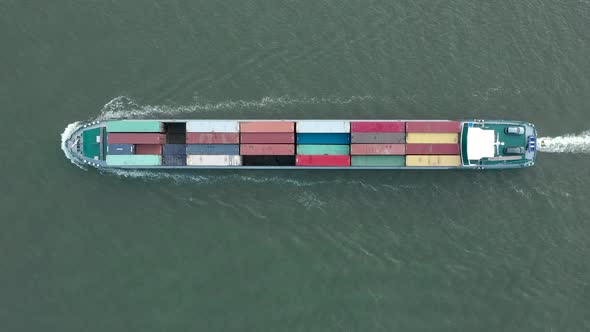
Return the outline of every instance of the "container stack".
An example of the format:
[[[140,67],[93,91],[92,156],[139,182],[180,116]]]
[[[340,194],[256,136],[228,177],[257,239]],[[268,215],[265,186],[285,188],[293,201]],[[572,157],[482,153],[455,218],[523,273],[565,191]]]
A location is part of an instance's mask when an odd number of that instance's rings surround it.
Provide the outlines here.
[[[405,166],[405,143],[406,137],[405,122],[397,121],[353,121],[351,125],[351,165],[359,167],[384,167]]]
[[[242,164],[239,148],[239,125],[238,121],[230,120],[196,120],[186,122],[186,144],[186,164],[190,166],[238,166]]]
[[[244,166],[295,166],[295,145],[294,122],[290,121],[256,121],[254,122],[244,122],[240,123],[240,153],[242,156]]]
[[[166,136],[162,132],[164,131],[163,124],[158,121],[138,121],[125,120],[121,121],[111,121],[106,124],[107,137],[106,156],[106,161],[108,165],[119,166],[158,166],[162,164],[162,146],[166,141]]]
[[[351,161],[350,156],[350,121],[315,120],[317,121],[298,121],[296,126],[297,138],[297,147],[296,166],[302,166],[338,167],[345,166],[350,166]]]
[[[459,136],[461,130],[460,126],[460,122],[446,121],[414,121],[406,123],[406,130],[407,134],[406,141],[406,166],[417,166],[421,167],[434,166],[461,166]]]

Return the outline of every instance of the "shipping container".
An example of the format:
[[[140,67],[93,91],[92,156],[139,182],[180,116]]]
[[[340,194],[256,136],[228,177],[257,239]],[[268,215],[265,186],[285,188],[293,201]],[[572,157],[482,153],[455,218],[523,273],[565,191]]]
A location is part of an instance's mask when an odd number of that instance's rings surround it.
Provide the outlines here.
[[[297,143],[300,144],[350,144],[350,133],[297,133]]]
[[[242,164],[241,159],[242,157],[238,155],[188,155],[186,159],[187,165],[192,166],[239,166]]]
[[[163,154],[166,155],[171,154],[182,155],[186,155],[187,153],[187,145],[185,144],[164,144],[163,147]]]
[[[210,133],[214,132],[219,133],[235,133],[239,132],[239,122],[235,120],[194,120],[186,122],[186,132],[201,132]]]
[[[405,122],[400,121],[378,122],[360,121],[362,122],[351,122],[351,132],[361,132],[372,133],[376,132],[393,133],[405,133]]]
[[[350,166],[350,155],[296,155],[296,166],[322,166],[343,167]]]
[[[107,147],[107,152],[108,154],[117,155],[129,155],[134,154],[134,145],[132,144],[108,144]]]
[[[417,121],[413,122],[406,122],[406,132],[411,133],[459,133],[461,130],[461,123],[453,121]]]
[[[135,145],[135,154],[142,155],[151,155],[162,154],[162,145],[156,144],[139,144]]]
[[[405,165],[405,156],[351,156],[351,166],[355,167],[401,167]]]
[[[106,162],[108,166],[158,166],[162,164],[162,159],[160,155],[106,155]]]
[[[406,154],[418,155],[420,154],[429,155],[427,154],[434,155],[456,155],[460,154],[460,148],[459,144],[406,144]]]
[[[405,133],[382,133],[360,132],[351,133],[351,143],[380,144],[385,144],[389,143],[394,144],[401,144],[405,143],[406,135]]]
[[[340,120],[304,120],[302,121],[297,121],[296,126],[296,132],[301,133],[350,133],[350,121]]]
[[[460,155],[406,155],[406,166],[444,166],[448,167],[457,166],[461,165]]]
[[[186,134],[186,143],[189,144],[239,144],[239,133],[236,132],[232,133],[226,133],[218,132],[210,133],[188,132]]]
[[[168,154],[163,154],[162,157],[162,165],[167,166],[186,166],[187,157],[186,154],[172,154],[166,155]]]
[[[293,132],[263,133],[251,133],[240,133],[240,142],[243,144],[291,144],[295,143],[295,137]]]
[[[240,144],[240,154],[243,155],[295,155],[295,145],[291,144]]]
[[[442,144],[446,143],[449,144],[457,144],[459,141],[459,135],[455,133],[407,133],[406,139],[406,143],[421,143]]]
[[[108,133],[107,140],[109,144],[165,144],[165,134],[153,133]]]
[[[156,133],[163,132],[163,126],[161,122],[157,121],[149,121],[145,120],[141,121],[129,120],[115,120],[113,121],[108,121],[106,124],[106,128],[107,132],[136,132],[149,133],[151,132]]]
[[[350,145],[297,145],[297,154],[300,155],[348,155],[350,151]]]
[[[296,166],[296,159],[294,155],[284,156],[273,156],[247,155],[242,157],[242,165],[245,166]]]
[[[405,144],[352,144],[350,147],[350,154],[353,155],[405,155]]]
[[[262,121],[258,122],[240,122],[240,132],[243,133],[263,133],[261,132],[267,133],[290,132],[294,132],[294,122],[290,121]]]
[[[187,154],[192,155],[239,155],[240,151],[240,148],[238,144],[187,144]]]

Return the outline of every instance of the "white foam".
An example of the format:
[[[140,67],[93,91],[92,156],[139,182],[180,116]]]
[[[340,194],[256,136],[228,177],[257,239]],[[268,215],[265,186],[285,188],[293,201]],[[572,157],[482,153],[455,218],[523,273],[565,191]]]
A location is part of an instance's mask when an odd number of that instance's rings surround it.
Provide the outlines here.
[[[579,134],[568,134],[563,136],[551,137],[544,137],[538,138],[539,151],[553,153],[590,153],[590,131],[586,131]]]
[[[75,122],[70,124],[69,124],[62,133],[61,136],[61,146],[62,150],[67,158],[75,165],[84,170],[87,170],[87,167],[80,163],[74,158],[73,157],[70,151],[66,146],[66,142],[79,126],[81,122]]]
[[[332,104],[341,105],[357,103],[361,103],[367,101],[379,101],[383,103],[389,103],[392,101],[387,98],[378,98],[371,96],[327,97],[319,97],[293,98],[288,96],[270,97],[264,97],[258,100],[246,100],[224,101],[215,103],[207,102],[198,102],[188,105],[175,106],[161,105],[140,105],[131,98],[124,96],[119,96],[108,102],[103,108],[100,114],[95,120],[129,119],[134,118],[151,118],[176,116],[184,114],[211,112],[227,110],[235,111],[248,110],[266,109],[270,108],[275,109],[282,107],[293,105],[303,105]]]

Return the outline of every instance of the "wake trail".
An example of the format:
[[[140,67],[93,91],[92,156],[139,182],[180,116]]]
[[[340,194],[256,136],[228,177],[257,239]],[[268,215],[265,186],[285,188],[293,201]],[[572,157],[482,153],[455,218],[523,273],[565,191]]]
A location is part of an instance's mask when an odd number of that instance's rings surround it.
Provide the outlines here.
[[[240,182],[255,184],[273,184],[286,185],[294,187],[305,188],[322,186],[343,185],[366,190],[377,191],[381,189],[389,191],[407,191],[414,190],[418,187],[405,185],[375,184],[368,184],[361,180],[344,179],[310,180],[287,176],[270,176],[261,174],[259,175],[249,175],[237,173],[219,175],[209,174],[205,175],[199,174],[197,170],[189,170],[177,172],[166,170],[142,170],[120,169],[107,169],[100,169],[101,172],[123,178],[137,179],[149,181],[161,181],[172,182],[180,185],[190,183],[194,183],[204,185],[215,185]]]
[[[169,117],[174,116],[221,111],[265,110],[297,105],[318,105],[329,104],[336,105],[359,104],[370,101],[384,103],[390,103],[393,101],[388,98],[380,98],[368,96],[332,97],[318,97],[296,98],[287,96],[269,97],[264,97],[258,100],[240,100],[216,102],[198,102],[188,105],[175,106],[163,105],[140,105],[131,98],[124,96],[117,97],[106,103],[97,118],[93,119],[98,121],[121,119],[146,118]]]
[[[539,151],[551,153],[590,153],[590,131],[585,131],[579,134],[567,134],[562,136],[552,137],[542,137],[538,139],[539,145]]]

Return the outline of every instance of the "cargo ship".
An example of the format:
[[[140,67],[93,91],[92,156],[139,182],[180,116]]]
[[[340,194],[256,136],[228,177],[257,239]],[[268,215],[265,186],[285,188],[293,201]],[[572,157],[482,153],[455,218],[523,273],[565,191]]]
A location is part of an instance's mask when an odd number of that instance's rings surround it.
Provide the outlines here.
[[[139,169],[507,169],[533,166],[536,159],[536,130],[533,124],[519,121],[489,120],[454,121],[448,120],[111,120],[85,123],[79,125],[64,141],[67,155],[76,162],[100,168]]]

